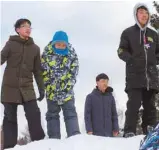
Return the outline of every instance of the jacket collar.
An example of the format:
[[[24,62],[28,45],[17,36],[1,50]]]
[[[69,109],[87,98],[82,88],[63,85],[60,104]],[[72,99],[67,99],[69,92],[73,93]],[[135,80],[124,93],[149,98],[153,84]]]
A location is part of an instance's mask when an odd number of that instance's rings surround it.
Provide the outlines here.
[[[14,36],[10,36],[9,41],[16,41],[23,44],[29,45],[34,44],[34,42],[32,38],[30,36],[28,40],[25,40],[21,38],[19,37],[21,36],[15,35]]]
[[[96,87],[96,88],[91,92],[99,95],[103,94],[102,95],[104,95],[108,93],[112,93],[113,92],[113,88],[111,87],[107,87],[107,88],[104,93],[103,93],[99,90],[97,86]]]

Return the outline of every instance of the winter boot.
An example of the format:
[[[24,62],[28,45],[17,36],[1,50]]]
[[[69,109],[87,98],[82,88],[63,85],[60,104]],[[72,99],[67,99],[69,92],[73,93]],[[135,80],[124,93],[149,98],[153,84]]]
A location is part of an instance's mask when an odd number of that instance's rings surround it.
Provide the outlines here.
[[[135,136],[136,135],[132,132],[129,132],[125,134],[124,137],[127,138]]]
[[[143,133],[146,135],[152,132],[154,128],[154,127],[149,125],[145,128],[143,128]]]

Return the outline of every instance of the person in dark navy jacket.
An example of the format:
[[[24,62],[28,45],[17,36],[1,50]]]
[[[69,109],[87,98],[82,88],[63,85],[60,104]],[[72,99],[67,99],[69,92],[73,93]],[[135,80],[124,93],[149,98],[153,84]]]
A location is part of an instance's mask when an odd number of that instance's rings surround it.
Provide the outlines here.
[[[108,81],[109,79],[107,75],[103,73],[101,74],[100,74],[96,77],[96,81],[97,85],[95,89],[88,95],[87,95],[85,103],[85,111],[84,115],[85,121],[86,132],[89,134],[101,136],[106,136],[108,137],[117,136],[119,131],[118,121],[118,117],[116,109],[116,103],[112,93],[113,92],[113,88],[108,86]]]

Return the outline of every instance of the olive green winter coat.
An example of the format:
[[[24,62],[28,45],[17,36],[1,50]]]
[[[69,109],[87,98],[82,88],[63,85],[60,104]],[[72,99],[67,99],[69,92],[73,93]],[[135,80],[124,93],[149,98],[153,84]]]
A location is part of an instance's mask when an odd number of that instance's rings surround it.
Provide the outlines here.
[[[29,38],[27,41],[22,39],[18,36],[10,36],[9,40],[4,47],[1,52],[1,65],[6,62],[7,62],[7,64],[4,73],[2,85],[1,98],[1,102],[21,103],[25,101],[35,100],[36,98],[35,92],[33,86],[33,74],[34,76],[38,86],[39,91],[40,90],[44,89],[44,86],[42,77],[41,72],[40,51],[39,47],[35,44],[32,38]]]

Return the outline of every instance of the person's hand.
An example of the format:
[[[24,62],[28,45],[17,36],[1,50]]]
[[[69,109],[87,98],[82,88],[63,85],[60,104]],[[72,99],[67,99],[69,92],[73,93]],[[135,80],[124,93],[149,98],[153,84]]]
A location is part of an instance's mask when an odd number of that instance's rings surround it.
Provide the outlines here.
[[[88,135],[92,135],[94,133],[92,132],[87,132]]]
[[[42,101],[45,95],[45,90],[40,90],[39,93],[40,96],[39,97],[37,100],[40,101]]]
[[[120,131],[113,131],[113,135],[114,137],[118,136],[119,132]]]

